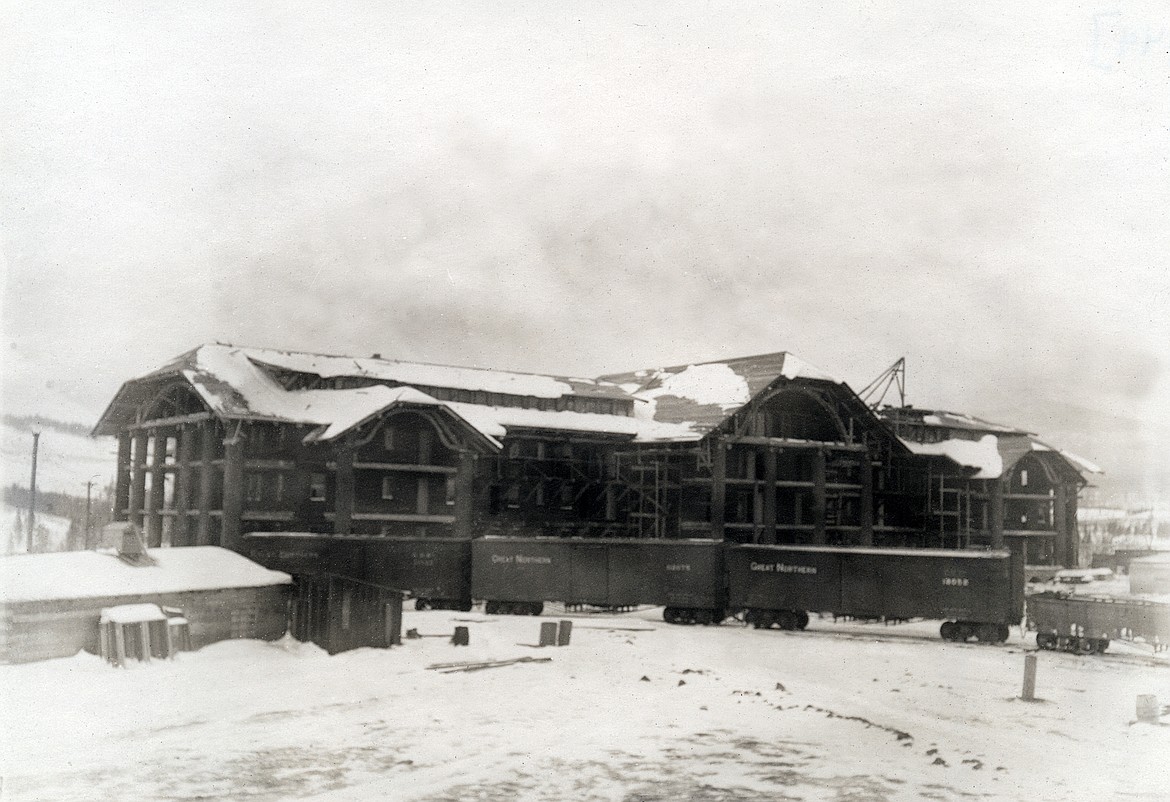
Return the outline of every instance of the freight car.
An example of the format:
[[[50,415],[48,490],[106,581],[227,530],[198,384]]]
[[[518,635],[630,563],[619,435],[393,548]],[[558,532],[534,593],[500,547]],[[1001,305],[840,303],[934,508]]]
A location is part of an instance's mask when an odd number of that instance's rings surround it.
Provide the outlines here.
[[[417,607],[469,610],[473,599],[484,600],[487,613],[539,615],[546,600],[615,608],[642,604],[663,605],[665,621],[680,624],[715,624],[735,612],[757,627],[804,628],[810,612],[885,619],[931,618],[945,620],[940,632],[944,640],[1002,642],[1023,615],[1023,560],[1014,552],[740,545],[708,540],[665,540],[493,537],[466,539],[394,538],[255,533],[244,538],[249,557],[267,566],[296,574],[325,570],[406,590],[416,596]]]
[[[1023,618],[1023,560],[1009,551],[974,551],[753,545],[728,547],[726,560],[730,607],[745,611],[746,620],[757,627],[805,628],[809,611],[861,618],[909,619],[913,618],[944,619],[939,635],[951,641],[1005,642],[1011,626]]]
[[[465,611],[471,610],[471,541],[467,539],[447,539],[396,537],[328,536],[300,533],[252,533],[244,537],[243,551],[251,559],[269,568],[295,574],[332,573],[407,591],[415,598],[417,609],[451,609]]]
[[[1028,627],[1037,630],[1036,641],[1039,648],[1047,650],[1062,650],[1084,655],[1105,652],[1112,640],[1139,640],[1149,644],[1158,652],[1170,645],[1170,604],[1125,596],[1089,596],[1050,591],[1029,596],[1027,600]]]

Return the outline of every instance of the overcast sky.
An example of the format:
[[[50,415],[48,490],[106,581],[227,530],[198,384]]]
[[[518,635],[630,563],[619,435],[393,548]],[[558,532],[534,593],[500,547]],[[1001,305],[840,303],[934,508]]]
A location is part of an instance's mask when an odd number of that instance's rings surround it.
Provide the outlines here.
[[[1107,468],[1106,487],[1170,493],[1170,14],[1164,5],[990,2],[940,9],[937,3],[554,2],[472,3],[330,2],[4,2],[0,38],[0,232],[4,263],[4,409],[94,422],[120,383],[206,341],[586,375],[787,349],[860,388],[901,355],[907,357],[908,400],[918,406],[957,409],[1035,430]]]

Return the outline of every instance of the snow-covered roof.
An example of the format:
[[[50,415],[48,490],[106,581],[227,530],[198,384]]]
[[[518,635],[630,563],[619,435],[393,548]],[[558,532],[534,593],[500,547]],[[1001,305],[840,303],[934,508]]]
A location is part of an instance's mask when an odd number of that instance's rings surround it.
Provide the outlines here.
[[[142,603],[134,604],[119,605],[101,610],[101,621],[125,624],[167,620],[166,616],[158,605]]]
[[[603,376],[605,380],[618,384],[642,403],[635,404],[635,417],[640,423],[638,440],[697,440],[713,430],[728,417],[780,378],[817,380],[839,384],[838,379],[785,351],[767,354],[716,361],[647,369]]]
[[[234,552],[215,546],[153,548],[149,554],[158,561],[156,566],[130,566],[111,551],[85,551],[11,556],[0,558],[0,602],[9,602],[128,596],[278,585],[291,583],[291,577],[286,573],[269,570]]]
[[[973,478],[983,479],[998,478],[1029,451],[1053,453],[1063,459],[1070,469],[1078,473],[1103,473],[1102,469],[1085,459],[1048,445],[1031,432],[962,413],[906,407],[900,408],[887,407],[878,414],[894,428],[902,443],[916,454],[948,457],[963,467],[976,470]],[[959,434],[934,442],[919,442],[917,435],[925,429]],[[977,441],[971,438],[982,433]]]
[[[641,441],[682,441],[699,439],[781,377],[837,382],[828,374],[784,352],[641,371],[592,379],[583,379],[404,362],[377,358],[356,358],[211,344],[203,345],[124,385],[94,431],[109,435],[137,409],[131,387],[181,377],[191,386],[208,410],[220,418],[288,422],[318,427],[305,438],[306,442],[328,441],[396,407],[425,406],[446,410],[497,448],[510,429],[530,429],[591,433],[628,437]],[[583,396],[633,402],[634,417],[624,414],[628,406],[612,413],[501,406],[439,400],[422,388],[464,389],[542,399]],[[344,389],[288,389],[280,374],[288,371],[326,379],[343,377],[391,383]]]

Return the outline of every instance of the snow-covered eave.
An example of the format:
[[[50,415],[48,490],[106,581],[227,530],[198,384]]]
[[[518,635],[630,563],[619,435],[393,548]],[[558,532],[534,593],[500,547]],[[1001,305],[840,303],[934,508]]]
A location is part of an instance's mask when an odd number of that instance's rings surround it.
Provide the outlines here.
[[[899,438],[914,455],[934,457],[940,456],[949,458],[964,469],[973,469],[972,478],[979,479],[999,479],[1003,474],[1004,466],[1002,456],[998,449],[998,438],[991,434],[986,434],[978,441],[967,440],[954,438],[934,443],[921,443]]]

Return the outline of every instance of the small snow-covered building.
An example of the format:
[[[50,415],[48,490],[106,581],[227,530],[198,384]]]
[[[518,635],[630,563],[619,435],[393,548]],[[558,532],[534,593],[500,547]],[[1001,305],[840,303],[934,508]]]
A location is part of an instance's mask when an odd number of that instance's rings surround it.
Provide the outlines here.
[[[1076,567],[1080,564],[1077,501],[1079,491],[1086,483],[1086,475],[1101,473],[1101,469],[1086,460],[1043,442],[1036,434],[962,413],[906,407],[883,409],[880,414],[914,455],[926,461],[924,494],[929,529],[954,540],[956,545],[1014,546],[1024,553],[1028,565]]]
[[[149,604],[178,608],[188,620],[193,648],[229,638],[277,639],[286,632],[291,577],[285,573],[269,570],[234,552],[211,546],[151,550],[147,559],[127,560],[112,550],[0,556],[0,662],[21,662],[73,655],[81,650],[99,652],[99,620],[103,609],[130,604]]]

